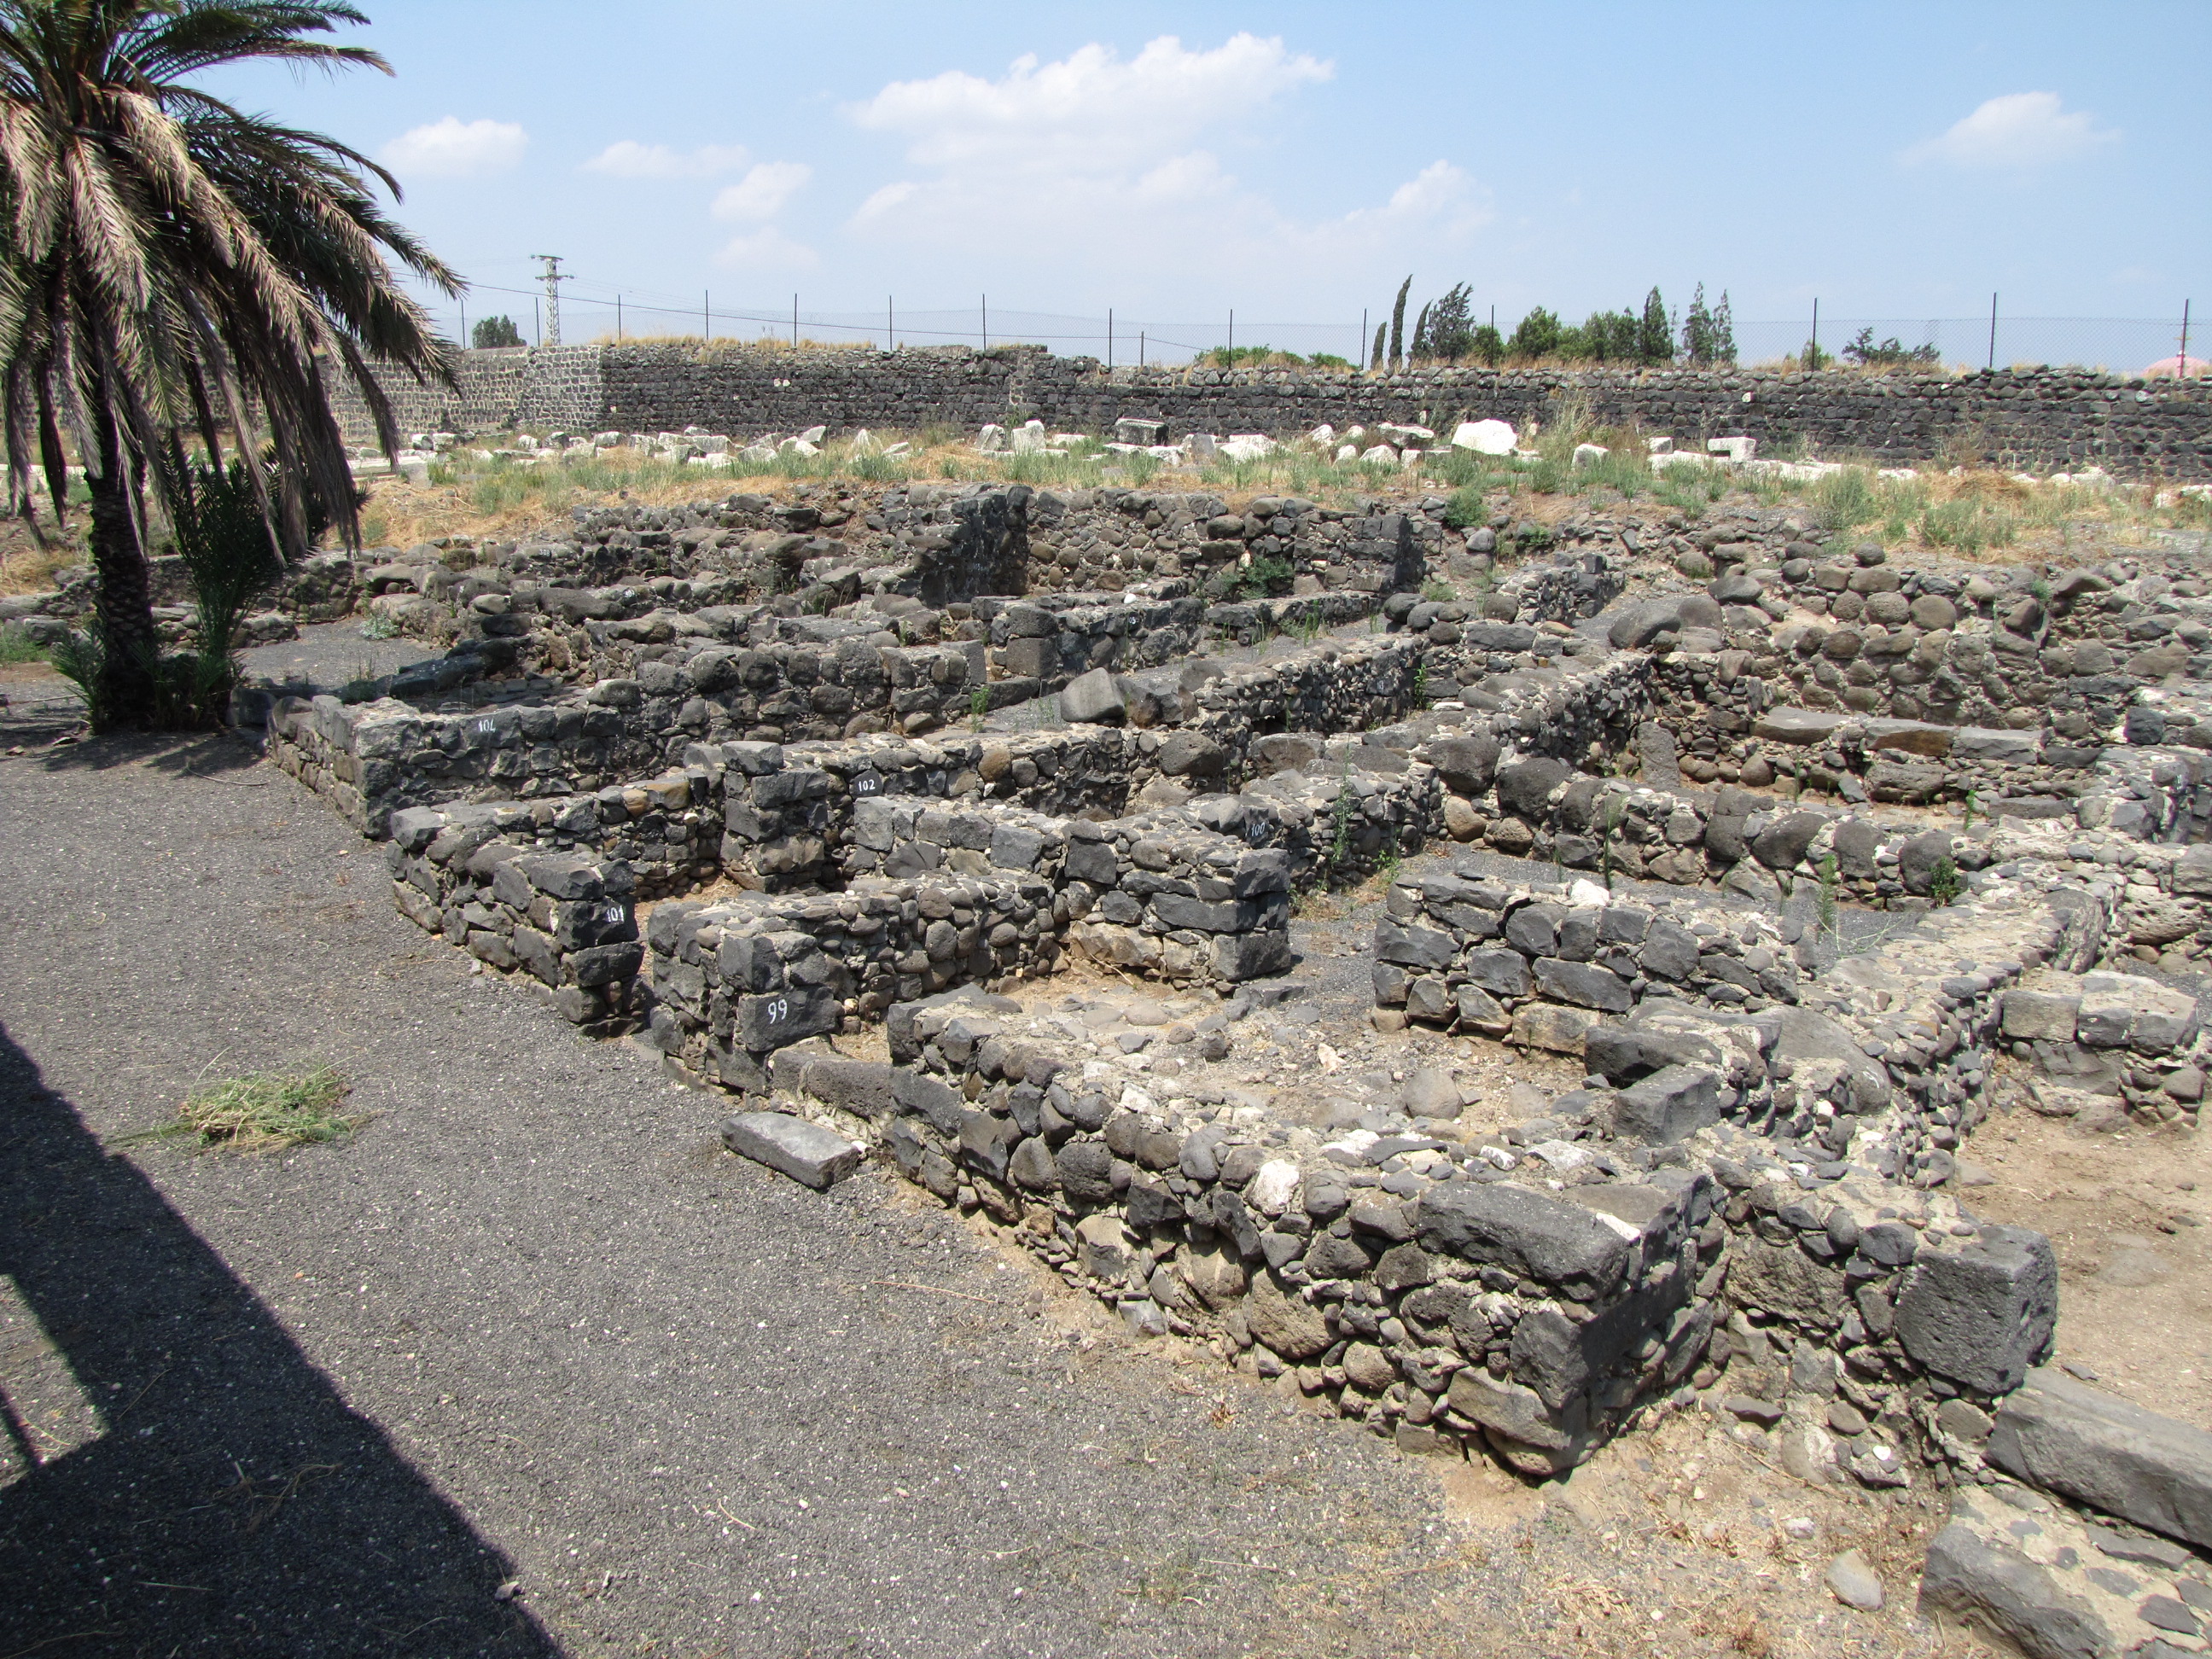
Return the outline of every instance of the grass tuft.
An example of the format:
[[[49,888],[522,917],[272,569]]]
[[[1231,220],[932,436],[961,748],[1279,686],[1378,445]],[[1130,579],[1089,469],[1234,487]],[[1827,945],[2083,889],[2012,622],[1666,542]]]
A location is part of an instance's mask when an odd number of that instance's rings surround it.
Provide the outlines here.
[[[180,1107],[175,1122],[120,1139],[121,1146],[185,1136],[195,1137],[202,1151],[224,1146],[237,1152],[260,1152],[346,1139],[368,1121],[368,1115],[344,1115],[337,1109],[351,1086],[334,1068],[324,1066],[301,1071],[270,1071],[220,1081],[195,1089]]]

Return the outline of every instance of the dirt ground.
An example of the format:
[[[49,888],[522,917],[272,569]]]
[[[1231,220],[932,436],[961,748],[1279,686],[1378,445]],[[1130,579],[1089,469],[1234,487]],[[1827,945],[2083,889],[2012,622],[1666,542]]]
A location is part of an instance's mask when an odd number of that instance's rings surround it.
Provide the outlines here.
[[[2093,1375],[2097,1386],[2202,1428],[2212,1428],[2212,1248],[2207,1248],[2205,1218],[2212,1200],[2212,1148],[2200,1132],[2134,1127],[2111,1133],[2088,1133],[2068,1120],[2041,1117],[2023,1108],[1992,1116],[1967,1139],[1966,1156],[1990,1171],[1995,1185],[1962,1189],[1960,1200],[1983,1218],[2033,1227],[2050,1236],[2059,1256],[2061,1295],[2055,1359]]]

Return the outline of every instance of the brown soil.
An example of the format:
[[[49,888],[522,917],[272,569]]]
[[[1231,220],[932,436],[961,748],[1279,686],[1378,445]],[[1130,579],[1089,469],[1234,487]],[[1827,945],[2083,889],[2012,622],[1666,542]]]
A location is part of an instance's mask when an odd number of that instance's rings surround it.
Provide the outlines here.
[[[2054,1363],[2070,1363],[2094,1373],[2097,1386],[2202,1428],[2212,1427],[2212,1247],[2203,1224],[2212,1186],[2212,1147],[2196,1132],[2133,1128],[2099,1135],[2018,1109],[1992,1118],[1970,1138],[1966,1154],[1995,1176],[1995,1185],[1962,1189],[1960,1198],[1980,1218],[2032,1227],[2050,1236],[2061,1264],[2061,1304]]]

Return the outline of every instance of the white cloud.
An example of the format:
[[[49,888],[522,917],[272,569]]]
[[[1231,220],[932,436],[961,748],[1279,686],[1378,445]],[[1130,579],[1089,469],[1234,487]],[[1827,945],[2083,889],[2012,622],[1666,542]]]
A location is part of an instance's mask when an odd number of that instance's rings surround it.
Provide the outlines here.
[[[933,176],[897,181],[874,192],[855,214],[855,226],[890,230],[921,228],[969,209],[1004,206],[1009,195],[1064,210],[1219,199],[1233,183],[1197,141],[1207,130],[1244,123],[1291,91],[1332,76],[1328,62],[1288,51],[1281,40],[1240,33],[1212,50],[1191,50],[1173,35],[1157,38],[1125,62],[1109,46],[1093,43],[1052,64],[1025,55],[995,81],[955,70],[923,81],[894,82],[846,112],[863,129],[902,136],[908,161]]]
[[[1441,158],[1393,187],[1376,181],[1378,201],[1326,219],[1291,212],[1233,173],[1223,159],[1274,146],[1266,122],[1300,91],[1332,76],[1329,63],[1289,49],[1282,40],[1242,33],[1213,48],[1193,48],[1164,35],[1126,60],[1105,45],[1086,45],[1056,63],[1024,56],[994,80],[960,71],[890,84],[845,112],[860,127],[902,140],[905,166],[860,203],[848,228],[872,240],[971,251],[975,225],[1043,207],[1060,222],[1093,226],[1080,252],[1088,276],[1182,287],[1235,282],[1246,294],[1273,284],[1255,273],[1296,268],[1304,282],[1369,283],[1443,252],[1492,217],[1487,191],[1461,168]],[[1067,246],[1005,250],[1004,258],[1062,276]]]
[[[755,233],[733,238],[716,256],[717,264],[726,268],[757,271],[811,270],[820,264],[815,249],[792,239],[776,227],[768,226]]]
[[[1241,33],[1212,51],[1189,51],[1173,35],[1155,39],[1127,64],[1103,44],[1087,45],[1061,61],[1041,65],[1033,53],[1017,59],[999,82],[951,70],[927,81],[893,82],[848,112],[864,128],[908,134],[910,159],[927,166],[1036,156],[1040,147],[1060,155],[1106,143],[1145,157],[1175,150],[1206,126],[1250,113],[1299,84],[1330,78],[1332,65],[1305,54],[1291,55],[1281,40]]]
[[[776,215],[790,198],[812,178],[812,168],[805,164],[793,162],[763,162],[752,167],[743,179],[718,192],[711,210],[717,219],[738,221],[769,219]]]
[[[625,139],[614,143],[582,165],[585,170],[624,179],[680,179],[712,177],[742,167],[750,157],[744,146],[704,145],[689,151],[678,151],[668,146]]]
[[[530,140],[522,125],[485,118],[465,123],[451,114],[436,122],[413,128],[385,145],[379,157],[397,173],[418,176],[481,177],[508,170],[520,163]]]
[[[2038,91],[2006,94],[1989,99],[1938,137],[1907,149],[1899,158],[1910,166],[1932,162],[1967,168],[2027,168],[2074,159],[2109,147],[2121,137],[2118,130],[2099,128],[2089,112],[2064,110],[2059,94]]]

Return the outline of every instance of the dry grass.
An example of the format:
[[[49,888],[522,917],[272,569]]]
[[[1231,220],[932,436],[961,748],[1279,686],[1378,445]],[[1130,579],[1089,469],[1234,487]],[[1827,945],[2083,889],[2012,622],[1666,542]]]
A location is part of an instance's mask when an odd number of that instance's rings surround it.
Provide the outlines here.
[[[195,1138],[201,1151],[223,1147],[243,1152],[263,1152],[346,1139],[368,1121],[368,1115],[342,1115],[337,1109],[351,1090],[347,1079],[325,1065],[293,1072],[272,1071],[217,1081],[195,1089],[180,1107],[174,1122],[121,1139],[117,1144],[125,1145],[187,1136]]]

